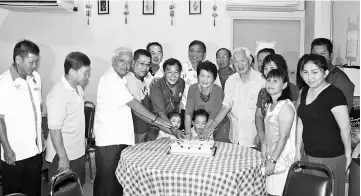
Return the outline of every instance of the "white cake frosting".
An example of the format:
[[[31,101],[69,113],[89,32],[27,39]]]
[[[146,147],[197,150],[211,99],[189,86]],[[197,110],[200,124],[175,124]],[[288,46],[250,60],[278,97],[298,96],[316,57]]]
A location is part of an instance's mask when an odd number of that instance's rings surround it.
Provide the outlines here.
[[[214,141],[212,140],[188,140],[184,139],[182,140],[176,140],[171,144],[170,151],[171,154],[194,155],[209,156],[213,156]]]

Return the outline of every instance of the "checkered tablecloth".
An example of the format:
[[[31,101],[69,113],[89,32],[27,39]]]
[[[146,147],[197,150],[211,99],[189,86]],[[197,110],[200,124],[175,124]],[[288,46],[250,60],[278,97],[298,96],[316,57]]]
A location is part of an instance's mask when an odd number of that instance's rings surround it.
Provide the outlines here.
[[[215,156],[209,157],[199,156],[173,155],[168,153],[171,141],[168,139],[162,139],[156,141],[143,143],[124,149],[123,151],[115,173],[118,180],[123,187],[125,196],[132,196],[155,195],[160,196],[164,195],[175,196],[189,196],[193,195],[206,196],[231,196],[235,195],[246,196],[261,196],[266,195],[265,188],[265,179],[262,175],[260,167],[263,160],[259,152],[255,150],[226,143],[218,142],[214,143],[217,148]]]

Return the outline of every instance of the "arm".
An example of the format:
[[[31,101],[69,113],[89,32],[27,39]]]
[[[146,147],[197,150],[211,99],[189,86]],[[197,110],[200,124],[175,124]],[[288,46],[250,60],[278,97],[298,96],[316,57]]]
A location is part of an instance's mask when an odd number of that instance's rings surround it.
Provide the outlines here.
[[[192,117],[190,115],[186,114],[185,115],[184,125],[185,127],[185,134],[187,135],[191,133],[191,125]]]
[[[279,127],[280,135],[270,159],[277,161],[282,152],[289,137],[290,131],[292,127],[293,121],[295,115],[295,111],[288,104],[284,104],[281,109],[279,115],[278,119],[279,123]],[[270,161],[267,161],[266,166],[266,174],[269,175],[273,174],[274,172],[275,167],[275,163],[271,163]]]
[[[133,114],[140,118],[142,120],[147,123],[158,127],[163,131],[169,134],[173,134],[172,133],[169,128],[164,127],[160,125],[158,125],[152,122],[150,119],[143,116],[133,110],[132,109]]]
[[[265,129],[264,121],[264,117],[261,111],[261,108],[257,107],[255,115],[255,121],[256,129],[260,139],[261,143],[265,142],[264,141],[265,133],[264,129]]]
[[[222,103],[224,99],[224,93],[221,87],[215,86],[214,86],[211,93],[211,96],[215,96],[215,100],[210,111],[209,118],[209,119],[204,128],[203,128],[204,130],[209,128],[213,123],[216,116],[220,110],[222,106]],[[218,121],[218,125],[220,122],[221,121]]]
[[[63,139],[62,134],[60,129],[51,129],[49,130],[51,139],[52,142],[57,155],[59,156],[59,162],[58,171],[60,172],[70,168],[69,167],[70,162],[69,160],[63,143]]]
[[[342,91],[345,97],[347,102],[348,112],[349,113],[351,112],[353,105],[353,99],[354,89],[355,85],[351,82],[347,76],[345,74],[345,77],[338,77],[334,85]]]
[[[340,105],[331,109],[331,111],[333,114],[336,120],[341,132],[341,138],[344,146],[346,159],[346,170],[348,167],[351,162],[351,135],[350,133],[351,127],[348,112],[346,105]]]
[[[229,108],[224,105],[222,105],[222,107],[216,117],[213,121],[212,125],[207,129],[205,129],[203,133],[204,137],[208,138],[211,137],[215,129],[218,125],[223,119],[227,114],[231,108]]]
[[[9,143],[7,136],[6,124],[5,123],[4,118],[0,116],[0,141],[2,146],[3,146],[5,162],[10,165],[15,165],[16,158],[15,154],[12,150]]]
[[[164,119],[158,117],[152,113],[147,109],[138,101],[134,99],[133,99],[127,103],[128,106],[133,109],[133,110],[146,118],[150,119],[153,122],[158,125],[164,126],[164,127],[168,128],[172,127],[168,119],[168,121]]]
[[[296,146],[296,156],[295,161],[301,160],[301,151],[303,144],[303,137],[302,139],[303,131],[303,125],[302,120],[298,117],[296,129],[296,142],[295,140]]]
[[[197,93],[198,85],[199,84],[194,84],[196,85],[191,85],[188,91],[188,98],[186,101],[185,116],[184,120],[185,132],[186,134],[190,134],[191,132],[191,127],[193,111],[195,110],[195,106],[196,94],[199,95],[198,91]],[[197,88],[194,88],[195,87]]]

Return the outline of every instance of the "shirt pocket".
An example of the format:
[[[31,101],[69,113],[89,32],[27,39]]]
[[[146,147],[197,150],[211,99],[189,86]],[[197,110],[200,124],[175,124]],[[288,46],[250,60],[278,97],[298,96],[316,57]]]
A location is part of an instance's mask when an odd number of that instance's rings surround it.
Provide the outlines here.
[[[257,108],[257,100],[258,92],[257,92],[253,90],[254,91],[249,92],[247,96],[246,95],[247,99],[247,104],[248,108],[252,110],[256,110]]]

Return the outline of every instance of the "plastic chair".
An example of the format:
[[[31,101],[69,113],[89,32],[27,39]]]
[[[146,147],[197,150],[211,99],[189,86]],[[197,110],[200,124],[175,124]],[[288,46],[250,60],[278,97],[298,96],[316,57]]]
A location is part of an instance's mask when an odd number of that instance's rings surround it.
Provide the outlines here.
[[[95,152],[95,139],[93,136],[93,129],[95,110],[95,105],[94,103],[90,101],[86,101],[84,104],[85,121],[86,123],[85,130],[86,146],[85,157],[87,162],[89,163],[90,179],[93,180],[92,167],[90,155],[91,152]]]
[[[80,181],[78,176],[74,171],[70,170],[66,170],[56,175],[51,179],[50,196],[84,196]]]
[[[27,196],[25,194],[19,193],[11,193],[13,194],[4,195],[7,196]]]
[[[334,178],[333,174],[327,166],[323,164],[314,163],[303,161],[297,161],[291,165],[286,181],[285,186],[283,192],[283,196],[333,196],[334,188]],[[304,172],[305,168],[307,170],[313,170],[322,172],[326,174],[328,178],[309,174]],[[299,170],[301,167],[302,171]]]

